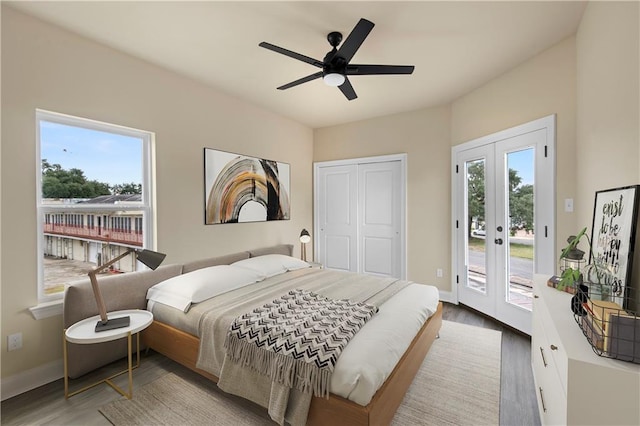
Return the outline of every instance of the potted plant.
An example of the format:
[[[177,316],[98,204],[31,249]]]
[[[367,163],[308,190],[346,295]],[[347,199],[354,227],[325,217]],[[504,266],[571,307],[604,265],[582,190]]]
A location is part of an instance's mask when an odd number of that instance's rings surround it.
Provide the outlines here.
[[[568,244],[562,251],[559,262],[563,262],[561,276],[557,288],[563,290],[568,287],[578,289],[579,285],[584,282],[589,288],[589,297],[602,300],[608,300],[610,293],[610,287],[613,281],[614,277],[606,266],[600,263],[593,254],[592,250],[591,241],[586,233],[587,229],[585,226],[576,236],[570,236],[567,240]],[[577,248],[580,241],[584,236],[587,241],[592,262],[581,268],[580,268],[585,252]]]
[[[577,288],[578,284],[582,283],[583,279],[583,275],[579,266],[583,261],[585,252],[577,248],[579,241],[583,236],[586,237],[586,232],[587,228],[585,227],[575,236],[571,236],[567,239],[568,245],[563,249],[559,259],[561,266],[561,273],[560,280],[557,286],[558,290],[564,290],[568,287],[573,288]]]

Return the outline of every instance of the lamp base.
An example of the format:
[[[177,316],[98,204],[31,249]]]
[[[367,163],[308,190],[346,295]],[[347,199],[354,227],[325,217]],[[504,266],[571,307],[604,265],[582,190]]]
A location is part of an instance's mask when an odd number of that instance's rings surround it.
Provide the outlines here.
[[[100,332],[109,330],[114,329],[128,327],[130,324],[130,316],[125,316],[127,317],[122,317],[110,319],[105,323],[98,321],[95,327],[95,332]]]

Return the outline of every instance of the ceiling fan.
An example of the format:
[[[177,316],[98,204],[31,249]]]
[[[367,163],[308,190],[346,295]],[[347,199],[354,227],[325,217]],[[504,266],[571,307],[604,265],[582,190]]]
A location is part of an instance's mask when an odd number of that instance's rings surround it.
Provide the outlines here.
[[[374,26],[374,23],[362,18],[356,25],[338,50],[337,46],[342,42],[342,34],[338,32],[330,32],[326,38],[333,49],[327,53],[322,61],[264,42],[259,43],[259,46],[321,68],[323,70],[276,88],[284,90],[322,77],[325,83],[330,86],[337,86],[348,100],[356,100],[357,96],[349,80],[348,76],[356,75],[411,74],[415,66],[395,65],[358,65],[349,63]]]

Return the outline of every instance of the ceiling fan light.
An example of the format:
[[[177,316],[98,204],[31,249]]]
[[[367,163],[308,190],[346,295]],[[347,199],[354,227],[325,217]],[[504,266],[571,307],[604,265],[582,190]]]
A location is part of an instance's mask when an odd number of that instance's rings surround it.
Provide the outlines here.
[[[336,87],[342,85],[345,81],[345,76],[341,74],[337,73],[328,73],[323,76],[323,80],[326,85]]]

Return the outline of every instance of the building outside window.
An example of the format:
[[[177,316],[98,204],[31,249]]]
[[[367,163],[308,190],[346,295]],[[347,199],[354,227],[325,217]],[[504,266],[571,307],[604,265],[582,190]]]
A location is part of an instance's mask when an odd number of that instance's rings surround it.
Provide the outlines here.
[[[87,272],[107,262],[130,248],[143,248],[154,249],[153,177],[151,156],[153,139],[152,133],[111,124],[40,110],[36,110],[38,171],[37,175],[38,243],[38,296],[41,303],[61,298],[67,284],[87,277]],[[131,254],[114,265],[107,273],[123,273],[145,268]]]

